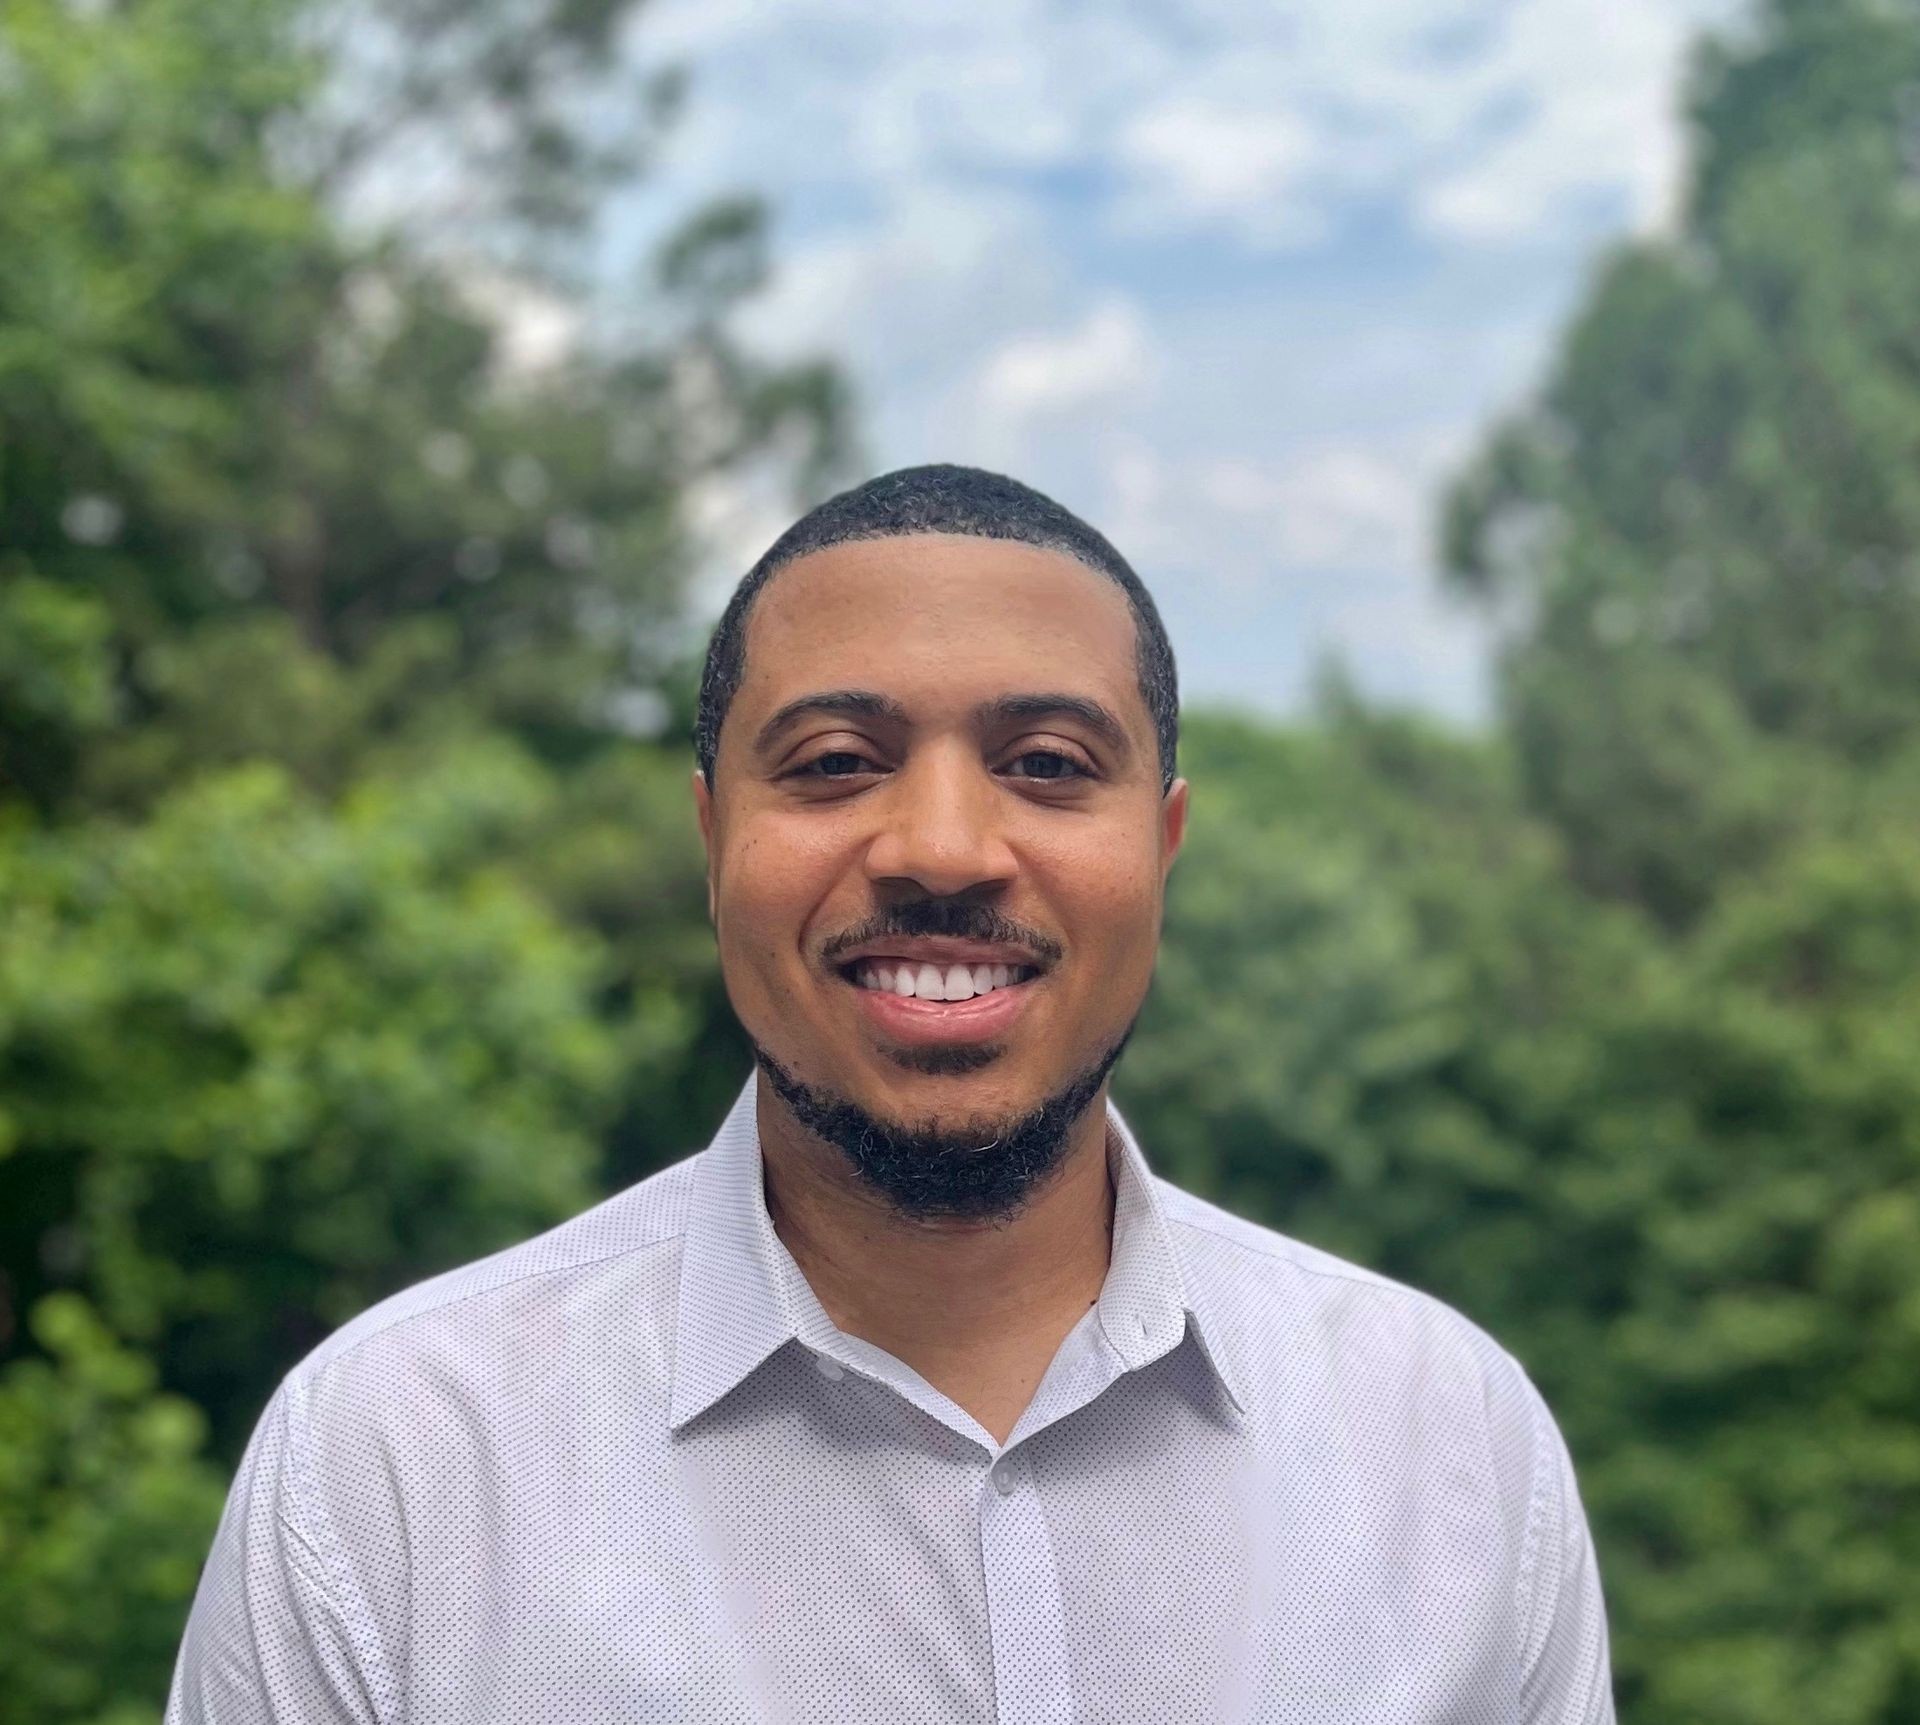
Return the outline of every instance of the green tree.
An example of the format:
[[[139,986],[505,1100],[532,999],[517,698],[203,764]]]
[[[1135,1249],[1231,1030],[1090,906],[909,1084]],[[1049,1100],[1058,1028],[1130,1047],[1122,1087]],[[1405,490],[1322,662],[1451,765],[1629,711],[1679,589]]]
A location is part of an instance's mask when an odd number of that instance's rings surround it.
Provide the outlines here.
[[[1749,33],[1708,49],[1695,80],[1697,159],[1679,232],[1624,248],[1604,269],[1539,399],[1494,439],[1453,500],[1446,542],[1454,580],[1509,620],[1505,707],[1533,801],[1569,834],[1583,880],[1602,892],[1635,898],[1675,927],[1698,915],[1720,885],[1871,796],[1862,772],[1912,749],[1920,724],[1920,342],[1910,286],[1920,268],[1920,29],[1909,7],[1868,0],[1773,0]]]
[[[618,736],[622,700],[655,687],[671,657],[691,547],[685,505],[698,488],[768,463],[817,488],[844,452],[844,392],[826,366],[759,364],[728,335],[730,312],[766,275],[763,219],[746,198],[696,211],[621,288],[622,316],[600,315],[577,260],[594,239],[594,188],[661,124],[670,82],[607,73],[632,0],[364,8],[315,0],[163,0],[86,12],[52,0],[21,0],[0,23],[0,181],[0,585],[49,581],[105,608],[120,720],[143,731],[166,714],[147,656],[191,631],[269,609],[291,618],[308,646],[347,665],[380,651],[396,627],[429,624],[439,685],[561,758]],[[158,787],[89,782],[76,744],[43,705],[19,739],[0,726],[0,771],[44,808]],[[410,210],[381,221],[376,178],[399,153],[460,192],[457,211]],[[538,364],[519,354],[515,331],[542,320],[562,337]],[[629,96],[642,139],[617,124]]]
[[[1530,1124],[1524,1224],[1510,1241],[1481,1237],[1477,1283],[1411,1240],[1386,1259],[1487,1316],[1552,1385],[1578,1454],[1612,1588],[1623,1715],[1656,1723],[1888,1725],[1920,1712],[1920,1480],[1914,1334],[1920,1267],[1912,1225],[1920,1156],[1915,856],[1920,852],[1920,333],[1910,286],[1920,262],[1920,17],[1906,4],[1777,0],[1700,57],[1693,99],[1696,153],[1678,231],[1622,249],[1601,273],[1540,397],[1494,438],[1453,499],[1446,540],[1455,583],[1504,618],[1503,715],[1527,810],[1564,846],[1566,876],[1596,899],[1649,917],[1645,955],[1627,971],[1586,971],[1563,1013],[1534,1028],[1542,1049],[1576,1049],[1580,1081]],[[1563,1268],[1558,1282],[1530,1273],[1545,1251]],[[1458,1212],[1442,1202],[1429,1221],[1439,1238]]]
[[[1920,1700],[1920,1067],[1920,785],[1886,789],[1873,820],[1790,847],[1728,886],[1684,938],[1578,884],[1565,836],[1530,810],[1505,752],[1407,720],[1337,707],[1295,731],[1200,717],[1187,726],[1185,769],[1195,783],[1191,837],[1173,876],[1162,964],[1118,1093],[1165,1171],[1240,1210],[1448,1298],[1513,1348],[1547,1391],[1573,1446],[1609,1586],[1621,1716],[1660,1725],[1896,1725]]]
[[[820,490],[845,460],[847,404],[830,367],[762,363],[733,338],[732,313],[767,274],[763,213],[749,197],[696,210],[653,252],[610,265],[603,194],[632,184],[673,115],[680,79],[630,52],[636,1],[135,0],[99,8],[25,0],[0,12],[0,981],[0,1718],[117,1722],[155,1709],[230,1461],[272,1383],[323,1332],[392,1288],[530,1233],[692,1144],[710,1126],[716,1000],[682,749],[651,740],[685,696],[681,614],[700,497],[741,480]]]
[[[152,1346],[171,1384],[192,1394],[231,1439],[276,1369],[391,1285],[498,1245],[586,1203],[613,1079],[613,1040],[592,1011],[605,952],[561,927],[497,861],[506,830],[535,818],[545,779],[501,744],[464,748],[395,780],[366,779],[333,811],[298,792],[277,769],[259,764],[196,780],[133,830],[108,819],[55,833],[20,833],[0,851],[0,1079],[10,1150],[0,1169],[5,1256],[23,1307],[59,1285],[82,1283],[116,1333]]]
[[[1566,1248],[1639,1226],[1630,1183],[1646,1170],[1609,1166],[1606,1122],[1615,1112],[1597,1018],[1611,1002],[1640,1002],[1659,986],[1669,964],[1640,913],[1595,903],[1571,883],[1563,841],[1522,807],[1501,750],[1449,737],[1428,723],[1346,709],[1293,732],[1204,718],[1188,724],[1184,767],[1194,782],[1191,834],[1172,878],[1162,960],[1120,1092],[1175,1175],[1241,1212],[1444,1295],[1518,1347],[1556,1397],[1577,1394],[1581,1362],[1562,1345],[1588,1333],[1603,1302],[1604,1250],[1590,1262]]]
[[[0,1372],[0,1717],[19,1720],[84,1719],[96,1725],[145,1725],[164,1691],[181,1620],[225,1488],[222,1473],[201,1455],[205,1417],[183,1397],[157,1393],[152,1363],[115,1340],[79,1295],[51,1295],[36,1310],[34,1328],[43,1353]]]

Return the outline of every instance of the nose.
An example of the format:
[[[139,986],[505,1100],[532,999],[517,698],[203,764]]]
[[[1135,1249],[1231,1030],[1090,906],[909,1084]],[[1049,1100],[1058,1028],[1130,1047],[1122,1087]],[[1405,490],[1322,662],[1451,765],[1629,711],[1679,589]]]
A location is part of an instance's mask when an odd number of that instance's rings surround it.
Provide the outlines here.
[[[879,822],[866,851],[866,871],[872,879],[911,881],[928,896],[946,896],[1010,880],[1018,868],[1004,831],[1005,810],[1000,788],[971,747],[957,743],[952,747],[927,746],[895,772],[883,795],[871,801]]]

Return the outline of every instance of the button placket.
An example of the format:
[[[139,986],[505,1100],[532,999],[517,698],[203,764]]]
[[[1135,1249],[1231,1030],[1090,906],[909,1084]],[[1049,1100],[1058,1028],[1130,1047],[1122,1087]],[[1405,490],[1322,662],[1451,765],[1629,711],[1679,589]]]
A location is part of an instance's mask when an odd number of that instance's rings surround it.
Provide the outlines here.
[[[1031,1466],[1024,1449],[998,1458],[989,1469],[981,1494],[981,1551],[986,1588],[998,1719],[1023,1725],[1071,1725],[1074,1709],[1063,1600],[1051,1533],[1036,1491],[1031,1490]]]

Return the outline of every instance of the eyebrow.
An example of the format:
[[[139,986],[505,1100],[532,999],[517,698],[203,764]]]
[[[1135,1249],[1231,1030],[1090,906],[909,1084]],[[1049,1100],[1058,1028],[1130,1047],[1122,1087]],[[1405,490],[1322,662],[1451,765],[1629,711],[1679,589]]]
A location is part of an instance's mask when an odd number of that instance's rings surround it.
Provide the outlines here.
[[[1086,697],[1058,691],[1001,696],[977,704],[971,715],[976,726],[983,729],[1010,720],[1067,716],[1081,722],[1123,761],[1131,757],[1132,747],[1124,725],[1108,706]],[[783,705],[756,732],[754,750],[764,754],[787,726],[803,716],[835,714],[881,720],[904,727],[911,723],[906,707],[894,698],[867,690],[845,689],[807,694]]]

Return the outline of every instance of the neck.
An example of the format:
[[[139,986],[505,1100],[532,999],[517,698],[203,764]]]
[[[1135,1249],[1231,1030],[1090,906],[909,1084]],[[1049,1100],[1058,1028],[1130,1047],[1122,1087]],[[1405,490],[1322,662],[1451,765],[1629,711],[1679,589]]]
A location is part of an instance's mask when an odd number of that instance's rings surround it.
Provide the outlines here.
[[[1062,1164],[1012,1221],[1000,1223],[905,1217],[860,1183],[838,1150],[800,1125],[761,1075],[755,1091],[766,1199],[773,1226],[835,1326],[894,1355],[973,1415],[1003,1443],[1066,1334],[1098,1298],[1110,1261],[1114,1197],[1108,1162],[1105,1085],[1074,1124]]]

